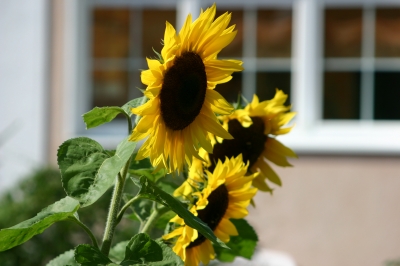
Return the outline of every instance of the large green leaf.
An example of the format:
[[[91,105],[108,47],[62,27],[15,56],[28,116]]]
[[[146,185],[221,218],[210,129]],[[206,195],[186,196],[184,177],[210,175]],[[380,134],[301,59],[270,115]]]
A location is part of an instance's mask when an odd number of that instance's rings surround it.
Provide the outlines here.
[[[112,121],[117,115],[121,113],[123,114],[127,114],[123,108],[115,106],[111,106],[109,107],[96,107],[91,110],[83,115],[83,119],[86,125],[87,130],[88,129],[93,128],[103,124]]]
[[[212,241],[215,245],[223,247],[227,247],[223,242],[216,237],[211,229],[202,221],[197,217],[192,214],[182,203],[170,195],[159,188],[152,182],[146,179],[146,177],[141,177],[140,180],[132,179],[140,188],[139,195],[141,196],[157,202],[163,205],[168,207],[172,210],[182,218],[185,220],[185,224],[195,229],[205,237]]]
[[[128,102],[124,105],[123,104],[122,109],[130,116],[132,115],[131,110],[131,108],[135,108],[145,103],[146,97],[144,96],[132,100]]]
[[[113,262],[105,255],[99,250],[92,246],[87,244],[80,244],[82,245],[78,245],[75,249],[75,260],[82,266],[90,266],[105,265],[109,265]]]
[[[217,254],[217,259],[221,261],[228,262],[232,262],[236,256],[240,256],[245,258],[250,259],[254,253],[258,240],[258,237],[254,229],[250,226],[246,220],[242,219],[231,219],[232,222],[236,227],[239,234],[238,236],[232,236],[227,244],[230,249],[222,249],[218,247],[214,247]]]
[[[81,202],[82,207],[89,206],[99,199],[113,184],[117,175],[126,163],[133,152],[137,142],[128,141],[128,138],[124,139],[118,146],[115,155],[110,157],[103,149],[100,144],[93,140],[85,137],[79,138],[71,139],[63,143],[58,150],[58,163],[61,171],[63,187],[68,195],[77,199]]]
[[[75,261],[74,256],[74,250],[70,250],[60,255],[52,260],[48,263],[47,262],[46,266],[66,266],[64,265],[73,266],[79,266],[79,264]]]
[[[158,243],[153,240],[146,234],[141,233],[134,236],[129,242],[126,247],[125,253],[125,257],[121,263],[121,265],[126,266],[131,265],[136,263],[155,262],[163,260],[163,253],[161,248]]]
[[[67,197],[47,207],[40,212],[34,217],[30,219],[20,223],[12,227],[0,230],[0,251],[3,251],[24,243],[35,235],[39,234],[52,225],[53,223],[67,219],[69,216],[73,216],[75,212],[79,209],[79,202],[73,198]]]

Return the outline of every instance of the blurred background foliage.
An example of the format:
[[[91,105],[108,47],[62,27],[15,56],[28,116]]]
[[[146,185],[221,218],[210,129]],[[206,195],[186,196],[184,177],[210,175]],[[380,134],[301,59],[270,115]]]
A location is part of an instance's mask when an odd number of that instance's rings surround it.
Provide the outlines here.
[[[33,217],[42,209],[66,196],[61,184],[61,177],[58,170],[49,168],[45,168],[37,170],[23,180],[7,193],[3,194],[0,198],[0,229],[11,227],[23,221]],[[85,243],[91,244],[91,240],[81,228],[75,223],[68,221],[63,221],[53,225],[41,234],[35,236],[25,243],[21,245],[0,253],[0,266],[14,266],[18,265],[29,266],[33,266],[46,265],[48,261],[80,244]],[[100,243],[104,229],[111,193],[111,188],[94,204],[78,211],[80,220],[90,228]],[[139,222],[126,219],[122,219],[116,231],[113,243],[114,244],[124,240],[129,240],[137,231]],[[134,193],[134,189],[132,182],[127,182],[126,192]]]

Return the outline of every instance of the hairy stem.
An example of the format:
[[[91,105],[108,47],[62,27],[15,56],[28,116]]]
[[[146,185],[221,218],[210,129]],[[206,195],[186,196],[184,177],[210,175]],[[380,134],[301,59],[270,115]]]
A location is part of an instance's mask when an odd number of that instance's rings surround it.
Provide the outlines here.
[[[125,181],[125,177],[118,175],[115,185],[111,200],[109,211],[107,218],[107,219],[101,250],[102,253],[108,256],[112,241],[116,225],[117,225],[117,216],[120,204],[122,197]]]

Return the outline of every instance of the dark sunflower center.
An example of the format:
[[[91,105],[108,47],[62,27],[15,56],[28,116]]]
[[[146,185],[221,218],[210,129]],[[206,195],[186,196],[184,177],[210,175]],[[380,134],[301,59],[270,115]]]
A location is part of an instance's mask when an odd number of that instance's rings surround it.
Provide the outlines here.
[[[217,227],[222,218],[225,214],[228,207],[229,199],[228,195],[228,191],[225,185],[221,185],[211,193],[208,198],[208,203],[205,209],[198,210],[198,217],[210,227],[214,231]],[[204,242],[207,239],[199,233],[198,237],[195,241],[190,243],[189,248],[197,246]]]
[[[264,128],[265,128],[263,120],[259,117],[251,117],[253,123],[250,127],[246,128],[241,125],[239,121],[235,119],[228,122],[229,129],[229,133],[235,138],[231,140],[225,140],[221,143],[217,143],[214,147],[213,154],[209,154],[211,165],[209,168],[210,171],[213,171],[218,160],[224,161],[226,156],[230,158],[234,156],[235,157],[242,153],[244,163],[245,162],[250,161],[249,168],[255,163],[263,151],[264,147],[267,137],[264,133]]]
[[[207,78],[204,64],[200,56],[192,52],[187,52],[175,58],[173,65],[166,71],[160,95],[160,103],[161,115],[167,127],[173,130],[181,130],[183,129],[193,122],[200,112],[205,99],[207,84]]]

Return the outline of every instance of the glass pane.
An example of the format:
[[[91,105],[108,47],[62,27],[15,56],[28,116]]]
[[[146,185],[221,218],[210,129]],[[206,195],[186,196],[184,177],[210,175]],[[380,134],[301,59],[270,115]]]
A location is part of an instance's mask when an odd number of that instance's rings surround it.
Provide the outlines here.
[[[400,57],[400,8],[393,8],[389,9],[376,9],[376,27],[375,42],[376,40],[375,51],[376,57]]]
[[[360,119],[360,72],[325,72],[324,81],[323,118],[326,119]]]
[[[141,82],[141,76],[140,78],[141,71],[137,70],[135,70],[128,75],[130,75],[129,86],[129,100],[143,96],[143,93],[139,90],[145,90],[147,86]],[[145,67],[141,69],[146,69],[149,67],[145,66],[147,67]]]
[[[234,29],[238,32],[237,33],[233,41],[221,51],[218,55],[220,57],[242,57],[243,41],[243,11],[241,10],[229,10],[230,13],[232,13],[232,17],[229,26],[234,25],[236,25]],[[216,12],[216,18],[226,12],[226,11],[221,10]]]
[[[215,89],[218,92],[230,103],[237,102],[238,96],[240,92],[241,94],[242,88],[242,73],[234,72],[230,81],[226,83],[217,85]]]
[[[400,98],[400,72],[375,72],[375,96],[374,115],[375,119],[380,120],[400,120],[400,110],[399,106]]]
[[[272,99],[275,95],[276,89],[280,89],[286,94],[288,94],[288,99],[285,104],[290,104],[291,100],[290,98],[291,74],[290,72],[258,72],[256,78],[257,82],[256,93],[260,101]],[[247,99],[250,101],[252,99]]]
[[[144,57],[155,58],[155,54],[153,49],[160,53],[162,48],[162,39],[164,38],[164,34],[166,25],[166,21],[175,26],[176,22],[176,10],[164,10],[150,9],[148,10],[143,10],[143,14],[142,36],[143,38],[142,43],[143,55]]]
[[[292,10],[258,10],[257,19],[257,57],[291,57],[292,28]]]
[[[360,57],[361,53],[362,27],[362,9],[327,9],[325,12],[325,57]]]
[[[117,58],[128,57],[129,53],[129,28],[130,14],[128,9],[108,9],[96,8],[93,12],[92,44],[93,52],[93,56],[99,58]]]
[[[93,71],[93,101],[92,105],[101,107],[102,106],[121,106],[128,101],[128,75],[126,71]]]

